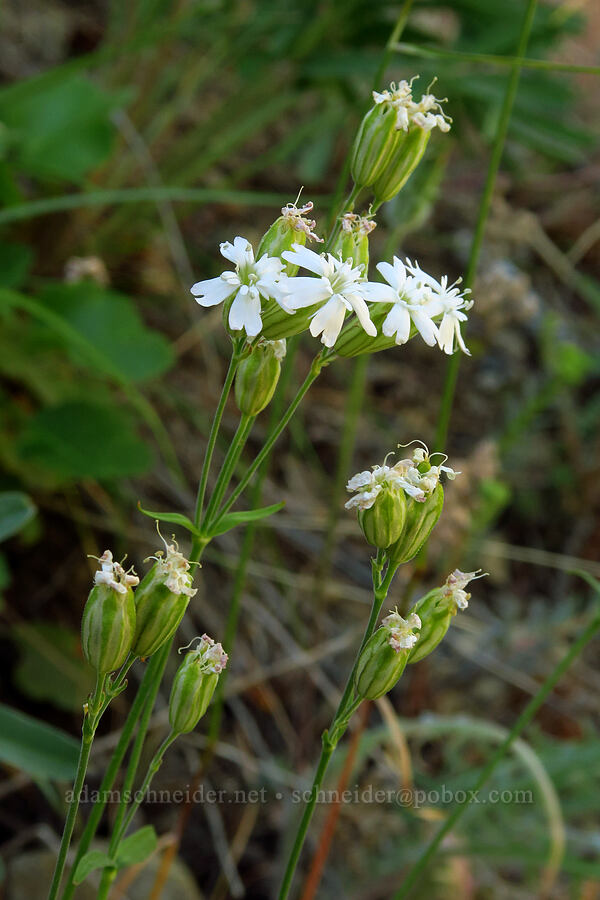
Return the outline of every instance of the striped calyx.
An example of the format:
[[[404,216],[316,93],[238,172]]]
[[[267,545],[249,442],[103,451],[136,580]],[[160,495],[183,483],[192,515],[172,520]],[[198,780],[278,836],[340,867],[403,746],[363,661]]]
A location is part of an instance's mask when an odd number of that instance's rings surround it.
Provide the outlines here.
[[[358,695],[364,699],[377,699],[387,693],[397,682],[401,676],[408,661],[412,648],[418,644],[421,621],[418,615],[412,614],[405,620],[396,610],[388,615],[382,622],[381,626],[371,635],[359,657],[355,675],[355,685]]]
[[[286,347],[285,340],[268,341],[260,340],[252,346],[250,354],[239,365],[236,373],[235,388],[235,397],[237,405],[241,413],[248,416],[258,415],[271,401],[279,379],[281,370],[281,360],[285,357]]]
[[[197,647],[187,653],[175,675],[169,702],[169,720],[173,734],[186,733],[193,730],[207,709],[217,684],[219,676],[227,664],[228,658],[220,643],[216,643],[205,633],[199,640]]]
[[[132,588],[140,581],[132,571],[126,572],[120,564],[113,561],[111,552],[107,550],[99,559],[100,568],[95,575],[95,584],[90,593],[83,612],[81,631],[83,653],[92,667],[101,674],[109,673],[123,664],[130,650],[135,630],[136,618],[135,603]]]
[[[190,600],[198,592],[192,586],[193,577],[190,570],[191,565],[179,550],[174,538],[170,544],[163,540],[166,551],[158,551],[154,557],[155,563],[140,584],[135,593],[136,615],[136,626],[132,649],[135,655],[144,658],[150,656],[174,634],[182,619]]]
[[[351,157],[351,175],[356,187],[363,188],[373,184],[384,169],[396,145],[396,111],[390,103],[381,103],[373,106],[364,117],[359,128],[354,144]]]

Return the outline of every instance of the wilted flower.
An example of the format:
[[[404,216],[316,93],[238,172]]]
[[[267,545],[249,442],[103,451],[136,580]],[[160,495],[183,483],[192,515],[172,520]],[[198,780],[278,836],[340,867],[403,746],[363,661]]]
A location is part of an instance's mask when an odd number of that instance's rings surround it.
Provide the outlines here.
[[[292,311],[287,305],[280,283],[284,263],[277,257],[272,257],[265,254],[255,261],[252,245],[244,238],[239,236],[234,239],[233,243],[225,242],[220,245],[220,251],[223,256],[235,264],[235,270],[223,272],[219,277],[198,282],[192,286],[191,291],[200,305],[207,307],[217,305],[233,297],[228,318],[229,327],[234,331],[245,330],[248,337],[254,337],[260,333],[262,327],[261,308],[261,300],[275,300],[287,313]]]
[[[452,481],[458,473],[449,467],[442,464],[435,466],[431,466],[428,448],[424,446],[415,449],[411,458],[402,459],[391,467],[386,464],[373,466],[371,471],[363,471],[352,477],[347,484],[347,490],[359,492],[344,505],[349,509],[355,507],[362,511],[372,507],[380,493],[386,486],[402,488],[407,495],[419,502],[423,502],[435,489],[443,471]]]
[[[481,570],[465,573],[456,568],[448,577],[443,587],[441,588],[442,596],[453,600],[456,604],[457,608],[463,610],[468,607],[468,601],[472,595],[464,590],[471,580],[483,577],[487,573],[482,573]]]
[[[284,219],[289,228],[305,234],[307,239],[315,241],[322,244],[324,240],[315,233],[316,224],[315,220],[305,218],[306,214],[312,211],[314,205],[312,201],[307,201],[303,206],[299,207],[294,203],[289,203],[280,210]]]
[[[119,593],[125,594],[128,588],[136,586],[139,582],[139,578],[132,569],[126,572],[121,564],[113,560],[113,556],[110,550],[105,550],[101,557],[97,558],[101,568],[95,572],[94,581],[95,585],[105,584],[109,586]]]
[[[294,310],[321,304],[320,308],[313,316],[310,323],[310,331],[313,336],[322,335],[322,343],[328,347],[332,347],[340,332],[347,311],[354,311],[363,329],[371,336],[378,334],[370,318],[363,291],[363,266],[353,267],[352,260],[343,261],[328,253],[320,255],[309,249],[294,243],[292,251],[287,251],[282,254],[285,260],[309,270],[319,277],[296,277],[288,279],[285,286],[286,292],[285,303]]]
[[[418,641],[420,635],[413,633],[420,629],[422,624],[421,620],[417,614],[411,613],[406,620],[400,615],[397,609],[382,620],[382,626],[388,629],[389,633],[388,643],[394,651],[399,652],[400,650],[412,648]]]

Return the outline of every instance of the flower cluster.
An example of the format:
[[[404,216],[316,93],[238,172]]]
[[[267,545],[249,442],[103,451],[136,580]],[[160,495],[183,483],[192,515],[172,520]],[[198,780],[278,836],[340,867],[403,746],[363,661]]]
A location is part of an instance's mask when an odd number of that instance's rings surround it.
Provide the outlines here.
[[[126,572],[121,564],[113,560],[113,556],[110,550],[105,550],[101,557],[97,558],[101,568],[94,574],[94,581],[95,585],[105,584],[114,589],[117,593],[126,594],[128,587],[134,587],[139,583],[139,579],[132,569]]]
[[[164,582],[167,588],[175,594],[184,594],[191,598],[197,593],[197,589],[191,588],[192,578],[190,571],[191,565],[180,551],[173,535],[171,545],[160,535],[165,545],[165,553],[161,550],[157,551],[156,555],[147,559],[156,559],[158,575],[166,577]]]
[[[371,338],[378,335],[369,313],[368,303],[389,304],[389,309],[382,326],[382,333],[400,345],[409,340],[412,325],[429,346],[437,344],[448,354],[453,353],[455,341],[463,352],[468,353],[460,332],[460,323],[467,319],[465,312],[473,305],[457,287],[458,282],[449,286],[446,275],[438,280],[423,271],[417,263],[393,258],[393,263],[381,262],[376,266],[386,283],[367,281],[363,266],[329,253],[319,254],[298,243],[282,253],[282,258],[265,255],[255,261],[252,245],[240,235],[232,241],[221,244],[221,254],[235,264],[235,271],[225,271],[218,277],[196,283],[190,290],[200,305],[208,307],[232,300],[227,319],[232,330],[244,330],[249,338],[258,337],[262,328],[262,303],[274,303],[291,316],[301,309],[311,308],[310,331],[313,336],[319,336],[326,347],[333,347],[340,333],[347,313],[354,311],[362,328]],[[345,216],[342,228],[372,230],[374,223],[366,218],[350,219]],[[289,277],[284,270],[285,262],[303,268],[312,274]]]
[[[443,132],[449,132],[452,120],[443,111],[441,105],[446,100],[438,100],[434,95],[427,93],[421,97],[420,102],[414,102],[412,94],[412,78],[411,82],[403,80],[396,84],[392,82],[389,89],[381,92],[373,91],[373,99],[376,105],[390,104],[396,113],[396,130],[408,131],[411,123],[427,131],[437,127]]]
[[[385,461],[382,466],[376,465],[369,470],[358,473],[349,480],[346,487],[349,492],[358,492],[344,505],[348,509],[357,508],[362,511],[371,508],[384,487],[394,487],[402,489],[408,496],[419,502],[423,502],[435,490],[443,471],[451,481],[460,473],[443,464],[431,465],[429,452],[426,446],[416,448],[411,458],[402,459],[392,466],[388,466]]]
[[[196,661],[200,663],[201,670],[205,673],[211,673],[218,674],[224,670],[228,661],[228,656],[220,643],[216,643],[213,639],[204,633],[198,640],[198,644],[188,656],[194,655]]]
[[[416,614],[412,612],[406,620],[400,615],[397,609],[382,620],[382,626],[387,629],[389,633],[388,644],[396,652],[405,649],[411,649],[417,642],[420,636],[414,632],[420,630],[422,626],[421,618]]]

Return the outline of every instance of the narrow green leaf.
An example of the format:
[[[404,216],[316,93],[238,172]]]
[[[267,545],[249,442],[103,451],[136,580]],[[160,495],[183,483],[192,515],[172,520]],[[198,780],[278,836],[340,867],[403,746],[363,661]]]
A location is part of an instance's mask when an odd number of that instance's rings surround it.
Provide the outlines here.
[[[253,510],[241,511],[227,514],[220,518],[211,529],[211,535],[214,536],[220,535],[236,527],[241,524],[258,521],[274,514],[281,510],[285,505],[285,501],[265,507],[259,508]]]
[[[86,853],[80,860],[77,866],[72,879],[74,884],[78,885],[83,882],[91,872],[99,868],[104,868],[113,864],[111,858],[105,853],[97,850],[93,850]]]
[[[5,491],[0,494],[0,541],[5,540],[20,531],[34,516],[36,512],[36,508],[31,500],[26,494],[16,491]]]
[[[79,741],[67,734],[47,724],[4,705],[0,704],[0,761],[28,773],[35,778],[65,780],[73,780],[76,771],[79,752]]]
[[[133,834],[123,840],[120,845],[116,856],[115,865],[120,868],[130,865],[136,864],[141,862],[154,853],[157,847],[157,838],[156,833],[153,827],[149,825],[143,827]]]
[[[179,525],[189,531],[196,536],[201,536],[201,532],[189,518],[183,514],[177,513],[161,512],[145,510],[138,501],[138,509],[145,515],[159,521]]]

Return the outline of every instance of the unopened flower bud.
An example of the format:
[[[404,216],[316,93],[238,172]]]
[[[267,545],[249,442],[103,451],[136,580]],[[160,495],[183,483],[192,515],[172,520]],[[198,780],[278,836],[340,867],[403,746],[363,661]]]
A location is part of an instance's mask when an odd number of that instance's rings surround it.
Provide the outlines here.
[[[253,416],[258,415],[271,401],[279,379],[281,370],[281,360],[285,357],[286,347],[286,340],[269,341],[261,340],[252,346],[250,355],[239,364],[236,374],[235,387],[235,397],[238,408],[244,415]]]
[[[397,683],[403,672],[413,648],[421,641],[418,632],[421,627],[421,621],[418,615],[413,613],[405,620],[396,610],[386,617],[379,628],[370,637],[360,655],[355,672],[355,687],[360,698],[374,700],[384,695]]]
[[[99,673],[104,674],[116,670],[125,660],[130,650],[135,631],[136,619],[135,603],[132,587],[138,584],[139,580],[133,571],[126,572],[120,564],[113,561],[112,553],[107,549],[99,559],[100,567],[94,578],[95,583],[89,595],[83,612],[81,631],[83,652],[90,665]]]
[[[187,653],[175,675],[169,702],[169,720],[173,734],[186,733],[192,731],[205,713],[212,698],[220,674],[226,666],[228,658],[221,645],[205,634],[199,640],[197,647]]]
[[[463,610],[467,608],[470,595],[464,589],[470,581],[484,575],[480,571],[464,573],[457,569],[448,576],[444,585],[431,591],[419,600],[412,609],[412,613],[419,616],[422,622],[420,637],[418,644],[409,652],[408,663],[415,663],[422,659],[434,650],[442,640],[458,610]]]
[[[182,619],[190,600],[197,592],[192,586],[193,578],[188,560],[179,551],[175,539],[170,545],[163,539],[165,546],[165,552],[159,550],[153,558],[155,563],[140,584],[135,594],[136,616],[136,626],[132,649],[136,656],[144,658],[149,657],[175,633]]]

